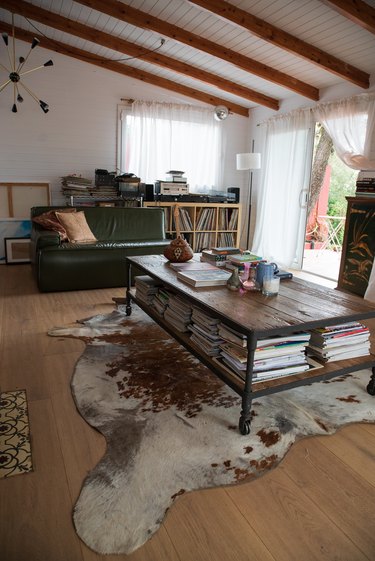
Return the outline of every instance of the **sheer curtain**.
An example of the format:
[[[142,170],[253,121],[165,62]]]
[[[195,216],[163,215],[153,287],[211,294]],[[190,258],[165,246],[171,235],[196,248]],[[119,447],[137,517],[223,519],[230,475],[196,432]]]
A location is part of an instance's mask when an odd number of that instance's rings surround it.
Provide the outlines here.
[[[190,187],[190,192],[194,192],[217,188],[221,185],[222,137],[222,127],[220,122],[215,121],[212,110],[188,105],[182,105],[152,102],[134,101],[130,110],[121,111],[121,127],[122,131],[121,140],[121,171],[134,173],[147,183],[153,183],[157,180],[162,180],[166,178],[166,172],[172,169],[184,171]]]
[[[299,110],[289,114],[274,118],[261,125],[263,139],[261,180],[257,198],[256,222],[252,247],[254,252],[285,267],[290,267],[296,260],[301,239],[304,239],[303,229],[305,228],[307,191],[309,186],[314,130],[314,123],[310,110]]]
[[[332,139],[336,152],[341,159],[348,167],[358,170],[375,169],[375,161],[370,161],[369,156],[370,145],[375,123],[375,94],[364,94],[337,101],[318,105],[313,111],[316,120],[322,124]]]

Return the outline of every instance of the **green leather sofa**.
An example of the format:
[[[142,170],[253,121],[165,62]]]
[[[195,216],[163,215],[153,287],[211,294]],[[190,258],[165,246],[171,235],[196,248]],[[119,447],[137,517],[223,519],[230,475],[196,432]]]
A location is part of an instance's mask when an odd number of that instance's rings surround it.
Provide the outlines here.
[[[76,207],[76,211],[84,211],[87,222],[98,241],[88,244],[61,242],[58,233],[46,229],[32,221],[31,242],[31,262],[39,290],[43,292],[103,288],[127,286],[125,256],[162,254],[169,241],[165,235],[163,208]],[[63,207],[32,207],[30,219],[49,210],[57,210]]]

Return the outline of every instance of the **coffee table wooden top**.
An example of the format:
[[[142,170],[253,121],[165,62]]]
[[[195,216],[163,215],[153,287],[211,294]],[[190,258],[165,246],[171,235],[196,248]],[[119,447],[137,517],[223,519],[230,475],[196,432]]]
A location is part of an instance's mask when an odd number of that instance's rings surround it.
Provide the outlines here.
[[[361,297],[325,287],[296,278],[281,281],[279,295],[266,297],[259,292],[231,292],[226,286],[197,288],[191,287],[178,279],[177,274],[169,265],[165,257],[157,255],[127,257],[127,262],[141,268],[143,272],[159,280],[167,287],[187,298],[194,304],[202,307],[214,316],[220,318],[228,324],[244,333],[254,332],[259,335],[283,334],[298,330],[310,329],[314,327],[365,319],[375,317],[375,305],[365,301]]]

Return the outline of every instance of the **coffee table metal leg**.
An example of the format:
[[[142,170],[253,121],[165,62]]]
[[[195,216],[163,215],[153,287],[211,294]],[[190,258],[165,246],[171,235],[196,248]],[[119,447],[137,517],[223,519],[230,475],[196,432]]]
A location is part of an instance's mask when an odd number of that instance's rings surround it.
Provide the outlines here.
[[[253,365],[255,349],[256,349],[257,339],[253,333],[247,337],[247,346],[248,354],[246,374],[245,385],[244,392],[242,398],[242,408],[239,421],[239,430],[242,435],[247,435],[250,433],[251,415],[251,405],[252,401],[251,396],[251,390],[253,374]]]
[[[372,370],[372,374],[370,378],[370,380],[367,386],[367,391],[370,395],[374,396],[375,394],[375,367],[373,367]]]
[[[242,409],[239,421],[239,430],[242,435],[247,435],[250,433],[251,417],[251,400],[245,393],[242,400]]]
[[[131,264],[127,261],[126,260],[127,270],[127,278],[126,299],[126,306],[125,311],[127,316],[130,316],[132,311],[131,302],[130,290],[131,288]]]

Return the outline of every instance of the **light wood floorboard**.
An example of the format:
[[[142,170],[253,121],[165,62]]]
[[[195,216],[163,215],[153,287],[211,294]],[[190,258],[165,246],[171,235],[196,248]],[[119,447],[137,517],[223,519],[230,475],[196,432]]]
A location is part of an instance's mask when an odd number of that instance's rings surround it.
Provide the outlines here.
[[[335,561],[374,561],[375,554],[375,425],[355,424],[342,429],[332,436],[307,438],[295,444],[277,468],[256,480],[236,486],[193,492],[180,497],[170,509],[160,530],[141,548],[129,556],[119,555],[100,556],[86,547],[76,535],[72,521],[72,510],[84,479],[105,452],[105,440],[79,416],[70,391],[70,382],[76,362],[85,347],[80,340],[47,337],[47,331],[53,327],[66,325],[98,313],[108,313],[113,309],[112,296],[123,296],[123,289],[99,290],[44,294],[38,293],[28,265],[0,266],[0,386],[2,390],[26,389],[30,411],[34,472],[0,481],[0,558],[9,561],[209,561]]]

